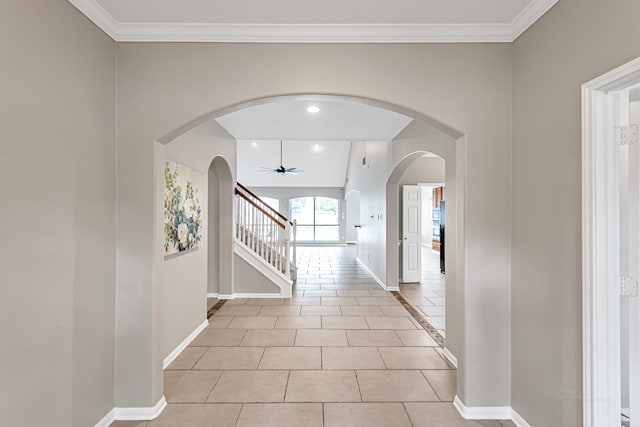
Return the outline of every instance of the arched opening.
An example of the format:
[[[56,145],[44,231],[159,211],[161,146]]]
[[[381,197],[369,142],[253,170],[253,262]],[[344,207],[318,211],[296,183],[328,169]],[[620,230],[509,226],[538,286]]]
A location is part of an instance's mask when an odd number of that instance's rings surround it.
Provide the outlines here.
[[[233,193],[234,183],[230,167],[225,159],[219,156],[213,159],[208,170],[208,243],[207,266],[207,294],[210,296],[233,295]]]
[[[207,164],[207,200],[208,250],[206,261],[206,290],[208,294],[232,299],[235,292],[256,295],[254,290],[241,289],[235,285],[232,261],[234,252],[233,229],[233,190],[238,174],[236,148],[237,141],[222,129],[216,119],[224,115],[247,107],[295,99],[326,100],[361,103],[391,110],[409,116],[413,122],[396,138],[386,141],[364,141],[365,158],[358,158],[352,169],[357,169],[359,177],[347,179],[339,197],[343,207],[352,202],[358,209],[350,215],[344,210],[338,210],[339,223],[343,224],[342,212],[351,217],[348,228],[361,224],[356,240],[359,261],[373,275],[377,282],[388,290],[398,289],[398,211],[399,179],[413,161],[428,153],[434,153],[447,161],[447,186],[454,189],[463,185],[463,169],[456,169],[456,157],[465,150],[465,140],[460,133],[414,111],[382,102],[361,98],[319,95],[296,95],[261,99],[241,104],[208,114],[183,126],[161,140],[172,142],[187,134],[199,134],[200,142],[181,147],[193,156],[210,159]],[[448,258],[448,269],[447,298],[447,313],[463,316],[461,310],[455,309],[457,289],[456,278],[463,278],[454,272],[463,262],[455,260],[461,256],[461,244],[447,250],[454,250]],[[448,349],[461,360],[464,356],[463,339],[463,323],[450,319],[447,314]],[[313,208],[314,220],[309,225],[316,241],[321,230],[333,230],[339,226],[332,209],[320,210]],[[291,199],[300,195],[280,195],[257,192],[262,195],[280,199],[279,207],[289,206]],[[364,285],[359,289],[359,277],[353,277],[349,291],[352,295],[362,295]],[[462,210],[455,209],[460,203],[452,203],[452,223],[459,223]],[[450,231],[446,237],[455,241],[463,239],[460,228],[454,227],[457,231]],[[325,224],[318,220],[319,213],[327,217],[330,210],[332,222]],[[449,197],[462,198],[461,193],[454,192]],[[310,278],[306,284],[310,288],[316,285]],[[463,381],[458,380],[458,391],[462,390]],[[224,148],[218,148],[219,140],[224,140]],[[240,284],[247,281],[238,279],[241,273],[235,273]],[[464,378],[464,367],[457,372]],[[331,285],[336,289],[339,282]],[[173,142],[169,145],[178,148]]]
[[[415,307],[432,327],[429,332],[436,341],[442,344],[446,337],[445,326],[446,286],[448,277],[444,274],[450,261],[446,255],[455,256],[455,239],[456,233],[455,220],[455,185],[447,188],[446,167],[455,167],[455,161],[446,162],[443,158],[429,152],[417,151],[407,156],[396,166],[387,183],[387,203],[389,211],[389,231],[392,240],[397,235],[398,246],[389,248],[397,249],[397,253],[392,253],[386,258],[391,270],[396,269],[398,273],[398,287],[403,297]],[[452,272],[451,288],[455,286],[455,272]],[[452,224],[446,221],[447,215]],[[453,184],[449,176],[449,184]],[[397,215],[394,220],[393,213]]]

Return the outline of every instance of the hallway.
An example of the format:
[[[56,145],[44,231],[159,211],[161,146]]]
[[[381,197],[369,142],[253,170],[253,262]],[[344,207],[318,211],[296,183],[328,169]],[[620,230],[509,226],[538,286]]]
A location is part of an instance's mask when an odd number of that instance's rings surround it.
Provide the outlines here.
[[[422,245],[422,274],[420,283],[400,283],[400,292],[411,305],[415,307],[436,330],[442,337],[446,338],[445,323],[445,282],[446,276],[440,272],[440,253],[432,250],[430,246]]]
[[[491,427],[514,426],[510,421],[466,421],[461,418],[451,403],[455,395],[455,370],[448,365],[436,343],[400,303],[389,293],[381,289],[356,260],[354,247],[298,248],[299,277],[292,299],[239,299],[226,301],[210,318],[210,324],[164,372],[165,396],[169,404],[160,417],[152,422],[115,422],[113,427],[282,426],[337,426]],[[218,300],[210,300],[209,308],[216,304]]]

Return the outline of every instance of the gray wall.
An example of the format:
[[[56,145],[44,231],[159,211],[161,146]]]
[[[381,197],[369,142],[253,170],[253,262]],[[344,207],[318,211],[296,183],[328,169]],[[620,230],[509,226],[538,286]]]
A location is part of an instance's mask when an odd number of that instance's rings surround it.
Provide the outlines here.
[[[361,220],[360,213],[361,196],[359,191],[352,191],[347,195],[345,200],[346,208],[346,231],[345,233],[347,242],[358,242],[358,237],[359,229],[354,226],[356,225],[360,225]]]
[[[158,282],[159,309],[162,314],[160,321],[159,339],[161,344],[162,359],[166,358],[182,341],[206,319],[208,280],[209,276],[218,276],[214,270],[222,265],[230,268],[233,259],[230,252],[220,260],[217,246],[220,236],[210,234],[209,218],[211,205],[209,198],[209,167],[215,156],[222,156],[229,164],[232,175],[235,175],[236,142],[213,120],[208,120],[174,139],[165,146],[165,158],[175,161],[199,171],[201,175],[199,182],[199,194],[202,210],[203,237],[197,250],[165,258],[162,250],[158,255],[156,262],[156,275]],[[209,262],[210,250],[220,262],[213,269]],[[164,175],[162,173],[156,186],[164,192]],[[159,237],[163,243],[163,222],[154,227],[161,233]],[[213,212],[217,218],[219,212]]]
[[[361,227],[358,232],[358,239],[357,254],[359,259],[368,266],[377,277],[384,282],[386,271],[385,265],[386,255],[385,243],[386,233],[385,191],[388,168],[389,142],[381,141],[358,141],[352,143],[348,168],[347,185],[345,189],[347,193],[356,190],[360,192],[360,223]],[[362,167],[362,157],[367,157],[367,167]]]
[[[439,157],[421,157],[414,161],[407,169],[400,179],[399,185],[415,185],[421,183],[431,183],[435,184],[440,183],[444,183],[445,179],[445,160]]]
[[[95,424],[114,407],[115,213],[115,44],[66,1],[36,0],[32,1],[6,0],[0,3],[0,116],[0,180],[2,187],[0,270],[0,335],[4,339],[0,356],[0,426],[26,426],[83,427]]]
[[[236,254],[234,254],[235,293],[264,294],[270,293],[280,295],[280,288],[268,279],[254,267]]]
[[[290,44],[122,43],[118,49],[118,133],[119,221],[118,246],[119,260],[118,289],[138,289],[139,299],[117,301],[129,312],[137,314],[135,319],[123,316],[122,321],[136,323],[140,331],[152,331],[143,335],[129,334],[144,344],[138,360],[147,364],[132,363],[137,369],[118,370],[118,392],[116,397],[140,406],[154,405],[162,394],[153,327],[154,281],[152,275],[153,226],[148,222],[153,215],[153,141],[209,113],[245,101],[262,97],[296,93],[333,93],[367,97],[406,107],[438,120],[468,137],[466,152],[468,185],[465,205],[467,234],[474,244],[467,246],[468,287],[487,298],[494,293],[503,294],[510,280],[510,171],[512,46],[508,44],[404,44],[382,45],[321,44],[305,45]],[[476,366],[467,375],[461,397],[470,406],[509,405],[510,390],[503,374],[504,364],[496,372],[491,368]],[[501,349],[490,350],[494,332],[487,329],[471,335],[471,348],[484,354],[469,356],[480,365],[496,353],[505,354]],[[485,209],[486,194],[497,191],[504,196],[505,209]],[[471,320],[484,314],[484,299],[473,300]],[[374,270],[385,261],[383,251],[364,261]],[[488,253],[484,248],[488,240],[496,250]],[[382,202],[374,211],[384,213],[386,207]],[[254,71],[255,63],[260,63],[260,74]]]
[[[640,55],[640,24],[640,2],[633,0],[606,1],[584,0],[562,0],[514,44],[513,208],[512,249],[512,345],[513,407],[533,426],[559,426],[574,427],[582,425],[581,302],[581,85],[586,82]]]

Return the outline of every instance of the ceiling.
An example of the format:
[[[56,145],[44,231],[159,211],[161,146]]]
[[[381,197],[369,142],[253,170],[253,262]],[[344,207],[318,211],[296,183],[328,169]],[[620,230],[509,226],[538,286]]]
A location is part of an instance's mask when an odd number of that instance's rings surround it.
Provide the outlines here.
[[[386,109],[370,106],[362,103],[337,100],[326,100],[298,98],[293,100],[271,102],[242,109],[217,118],[218,123],[238,140],[260,139],[267,140],[293,139],[304,140],[391,140],[401,132],[411,121],[410,117]],[[312,115],[306,111],[309,106],[316,106],[320,111]]]
[[[300,0],[179,0],[68,0],[117,41],[206,41],[229,42],[509,42],[514,40],[559,0],[350,0],[324,0],[320,1]]]
[[[414,119],[407,116],[388,110],[345,99],[323,99],[315,97],[297,97],[289,100],[280,100],[248,107],[219,117],[215,120],[232,136],[238,141],[238,180],[245,185],[252,187],[344,187],[351,141],[369,140],[380,141],[391,141]],[[280,165],[280,140],[284,140],[283,166],[304,169],[304,174],[283,176],[259,171],[262,167],[276,168]],[[310,114],[307,109],[313,106],[320,111]]]
[[[280,141],[250,141],[240,140],[238,144],[238,182],[250,187],[344,187],[351,143],[347,141],[303,141],[287,140],[283,141],[283,166],[287,168],[296,167],[305,171],[297,175],[270,173],[259,170],[263,167],[276,168],[280,165]]]

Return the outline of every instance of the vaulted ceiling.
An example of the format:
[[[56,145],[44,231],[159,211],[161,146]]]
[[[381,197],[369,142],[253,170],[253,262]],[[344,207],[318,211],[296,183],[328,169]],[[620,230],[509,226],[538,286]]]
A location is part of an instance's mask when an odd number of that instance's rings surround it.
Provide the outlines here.
[[[300,96],[293,99],[276,101],[248,107],[217,118],[217,122],[238,141],[238,181],[252,187],[344,187],[351,142],[364,140],[387,141],[393,140],[413,119],[407,116],[385,109],[352,101],[309,96]],[[305,171],[297,175],[281,175],[261,170],[264,166],[274,169],[281,165],[287,168],[295,167]],[[280,162],[280,140],[283,140],[283,158]]]
[[[114,39],[120,41],[187,41],[252,42],[509,42],[514,40],[559,0],[324,0],[320,1],[302,0],[69,0]]]

